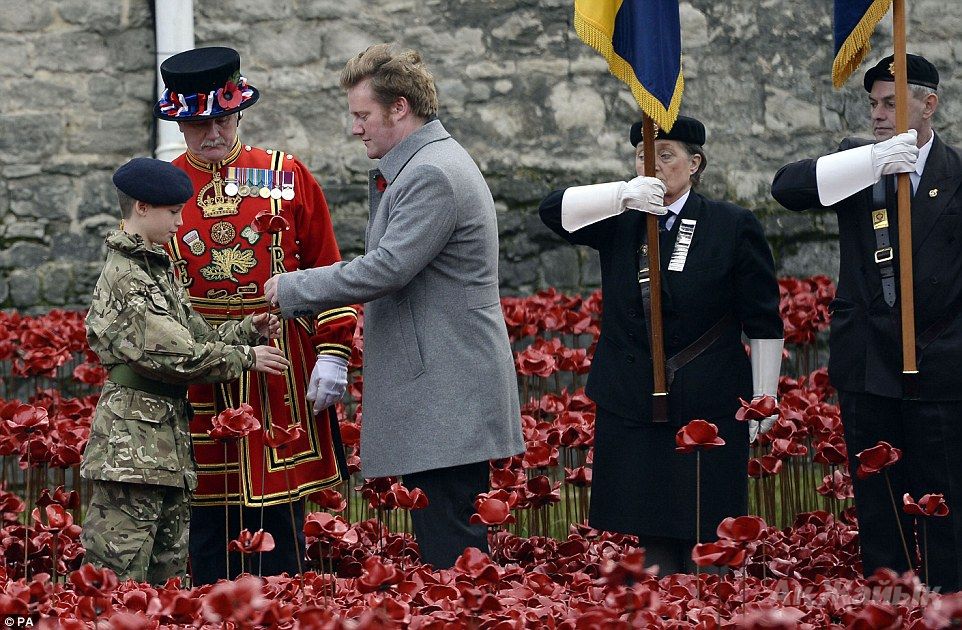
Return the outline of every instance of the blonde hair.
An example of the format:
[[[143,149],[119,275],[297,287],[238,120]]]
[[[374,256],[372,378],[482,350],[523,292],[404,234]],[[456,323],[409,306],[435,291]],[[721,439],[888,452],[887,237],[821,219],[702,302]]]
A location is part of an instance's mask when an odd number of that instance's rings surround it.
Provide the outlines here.
[[[424,65],[421,55],[413,50],[396,51],[394,44],[384,43],[371,46],[348,61],[340,74],[340,86],[345,90],[350,89],[369,78],[374,99],[382,105],[387,106],[393,103],[400,97],[406,98],[414,114],[418,117],[427,119],[436,116],[438,109],[438,98],[433,76]]]

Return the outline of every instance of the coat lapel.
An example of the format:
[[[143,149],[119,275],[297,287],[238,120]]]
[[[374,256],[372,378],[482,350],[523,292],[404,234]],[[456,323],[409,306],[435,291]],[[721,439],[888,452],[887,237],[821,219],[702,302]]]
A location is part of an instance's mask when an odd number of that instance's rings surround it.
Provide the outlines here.
[[[945,146],[941,139],[936,135],[916,192],[911,203],[913,255],[917,255],[922,245],[931,233],[938,219],[945,210],[962,181],[962,177],[957,173],[950,172],[947,167],[948,163]],[[935,196],[931,195],[935,190]]]
[[[662,247],[660,254],[663,276],[666,272],[675,246],[682,219],[698,220],[701,214],[703,203],[703,198],[692,190],[681,211],[675,219],[667,237],[662,239]],[[689,247],[689,256],[691,251],[696,245],[699,238],[699,231],[696,229]]]

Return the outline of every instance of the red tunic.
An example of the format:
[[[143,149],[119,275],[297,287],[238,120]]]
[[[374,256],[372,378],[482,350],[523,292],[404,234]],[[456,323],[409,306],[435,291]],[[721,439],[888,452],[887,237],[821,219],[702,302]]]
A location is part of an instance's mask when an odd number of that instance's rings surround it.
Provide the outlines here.
[[[242,145],[238,142],[223,163],[208,165],[185,153],[172,162],[189,175],[198,194],[184,205],[183,224],[169,248],[175,265],[195,309],[213,324],[267,310],[262,286],[273,274],[328,265],[341,260],[326,201],[321,189],[305,165],[289,154]],[[255,506],[287,502],[338,483],[347,476],[333,406],[315,418],[304,395],[318,352],[349,358],[357,316],[354,308],[338,308],[309,319],[282,320],[282,337],[273,342],[284,350],[293,367],[282,377],[247,371],[239,380],[226,384],[191,386],[188,396],[196,414],[190,424],[199,477],[193,500],[198,505],[222,505],[225,501]],[[264,429],[226,445],[207,436],[212,417],[225,408],[248,402],[254,409]],[[301,439],[277,450],[265,446],[262,433],[273,425],[299,425],[304,432]],[[229,195],[237,189],[242,193],[263,188],[264,196]],[[272,187],[282,189],[291,187],[283,196],[266,194]]]

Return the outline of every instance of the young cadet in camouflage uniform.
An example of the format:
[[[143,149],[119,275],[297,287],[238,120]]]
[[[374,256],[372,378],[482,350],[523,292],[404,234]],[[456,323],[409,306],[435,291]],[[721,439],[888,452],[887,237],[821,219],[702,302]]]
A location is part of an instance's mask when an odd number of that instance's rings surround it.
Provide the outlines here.
[[[189,497],[197,478],[188,427],[191,412],[186,397],[188,383],[217,382],[238,378],[245,369],[281,375],[290,365],[281,351],[270,345],[255,345],[262,339],[279,335],[278,317],[266,313],[225,323],[215,329],[193,310],[163,247],[182,223],[181,213],[184,202],[193,195],[193,187],[185,172],[161,160],[134,158],[113,174],[124,220],[123,228],[107,235],[107,261],[96,286],[86,322],[88,343],[111,374],[98,402],[80,474],[94,483],[81,537],[88,562],[113,569],[119,578],[161,584],[173,576],[185,577],[188,552]]]

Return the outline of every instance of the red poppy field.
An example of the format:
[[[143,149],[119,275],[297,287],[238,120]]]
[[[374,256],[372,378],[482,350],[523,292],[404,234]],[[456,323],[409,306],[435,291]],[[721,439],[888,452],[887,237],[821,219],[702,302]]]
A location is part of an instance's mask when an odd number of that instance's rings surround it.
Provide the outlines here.
[[[491,554],[467,549],[452,570],[433,571],[419,562],[417,544],[409,534],[409,511],[423,507],[430,497],[391,478],[357,479],[363,381],[360,367],[364,341],[357,336],[348,397],[341,405],[341,430],[355,478],[340,488],[313,494],[304,528],[307,542],[300,575],[257,578],[257,555],[275,545],[269,534],[248,531],[224,544],[233,562],[255,574],[195,589],[172,581],[162,587],[118,581],[114,575],[85,564],[79,533],[87,491],[77,474],[99,388],[107,374],[86,346],[82,313],[55,311],[36,318],[0,312],[0,554],[0,610],[8,626],[139,629],[183,626],[228,628],[859,628],[938,628],[962,624],[962,596],[931,591],[914,575],[880,571],[867,580],[860,577],[857,523],[852,506],[848,459],[856,456],[858,475],[886,475],[888,466],[899,466],[900,452],[884,442],[859,454],[847,453],[835,398],[824,368],[824,340],[834,288],[825,277],[781,280],[781,313],[785,323],[786,357],[777,402],[778,421],[753,449],[747,467],[751,515],[732,514],[691,551],[703,574],[659,575],[633,537],[591,530],[586,523],[591,480],[594,407],[582,390],[600,328],[600,294],[569,296],[550,290],[501,300],[515,351],[526,453],[491,463],[491,491],[477,497],[472,521],[489,525]],[[927,519],[943,517],[951,509],[939,495],[904,496],[897,507],[916,518],[918,532],[906,532],[906,551],[924,579],[924,553],[919,544]],[[678,432],[677,443],[696,467],[702,449],[725,447],[714,425],[695,418]],[[223,439],[257,429],[243,407],[221,414],[216,430]],[[776,402],[771,399],[743,404],[736,421],[768,416]],[[275,449],[294,438],[287,433],[268,436]]]

